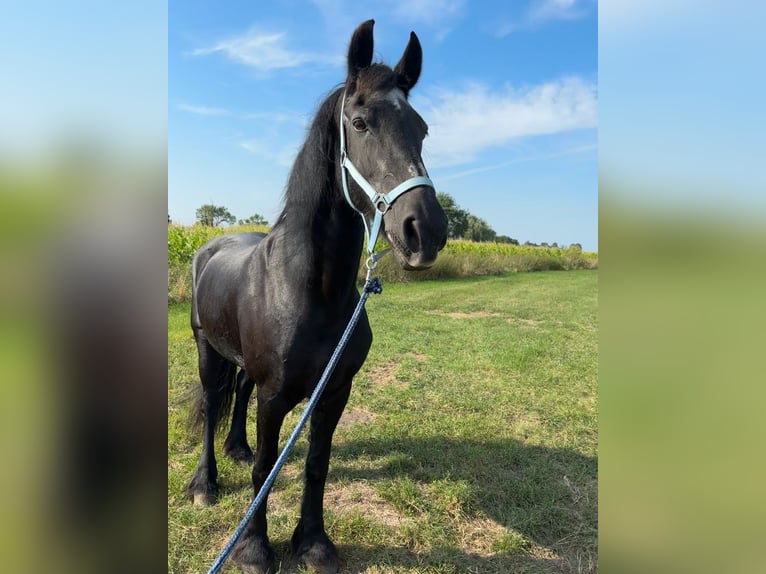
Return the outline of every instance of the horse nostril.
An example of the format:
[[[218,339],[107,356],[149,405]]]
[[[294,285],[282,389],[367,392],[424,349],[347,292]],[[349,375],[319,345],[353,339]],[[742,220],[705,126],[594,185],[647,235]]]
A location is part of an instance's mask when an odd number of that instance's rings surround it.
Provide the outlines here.
[[[403,234],[405,242],[408,248],[412,253],[416,253],[420,251],[420,240],[416,225],[416,221],[414,217],[409,217],[405,219],[403,226]]]

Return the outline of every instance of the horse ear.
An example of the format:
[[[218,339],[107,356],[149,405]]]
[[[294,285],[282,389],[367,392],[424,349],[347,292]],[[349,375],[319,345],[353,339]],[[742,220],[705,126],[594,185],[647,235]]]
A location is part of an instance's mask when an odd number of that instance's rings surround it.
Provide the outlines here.
[[[422,61],[422,49],[417,35],[411,31],[409,42],[400,60],[394,70],[398,76],[399,86],[404,92],[406,96],[409,91],[417,82],[421,73]]]
[[[349,46],[348,57],[348,74],[349,78],[355,78],[360,70],[367,67],[372,63],[373,53],[373,32],[374,20],[370,19],[362,23],[354,32]]]

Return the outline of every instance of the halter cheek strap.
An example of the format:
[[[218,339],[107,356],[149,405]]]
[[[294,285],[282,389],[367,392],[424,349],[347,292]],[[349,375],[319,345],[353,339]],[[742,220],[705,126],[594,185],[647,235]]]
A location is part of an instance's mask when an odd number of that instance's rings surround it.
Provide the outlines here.
[[[408,191],[416,187],[427,186],[435,189],[432,180],[426,176],[418,176],[410,178],[401,183],[385,194],[377,191],[364,177],[354,165],[347,155],[345,143],[344,108],[346,94],[344,90],[341,101],[340,122],[340,157],[342,185],[345,197],[348,203],[362,218],[367,236],[368,266],[375,263],[382,253],[376,257],[373,254],[383,219],[383,215],[388,211],[395,200]],[[363,212],[354,205],[349,192],[347,173],[351,176],[369,198],[375,210],[371,229]]]

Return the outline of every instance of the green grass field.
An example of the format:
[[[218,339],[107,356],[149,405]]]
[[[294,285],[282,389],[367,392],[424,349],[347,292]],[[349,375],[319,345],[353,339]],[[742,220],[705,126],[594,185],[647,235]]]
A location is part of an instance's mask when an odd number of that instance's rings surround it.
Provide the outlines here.
[[[479,573],[483,574],[597,572],[597,270],[521,273],[504,276],[384,285],[384,294],[370,298],[367,307],[375,338],[367,363],[355,380],[353,393],[335,436],[325,501],[327,531],[338,547],[345,573]],[[204,573],[233,531],[252,498],[249,467],[237,464],[218,454],[220,492],[218,505],[207,508],[194,507],[183,492],[197,462],[200,446],[185,429],[186,407],[178,402],[183,393],[197,383],[196,352],[190,328],[188,303],[169,306],[168,571],[174,573]],[[289,540],[297,520],[306,443],[303,436],[275,485],[269,500],[270,537],[285,573],[302,572],[289,555]],[[282,444],[300,415],[295,411],[284,421]],[[247,429],[254,445],[254,408]],[[239,571],[229,563],[223,572]]]

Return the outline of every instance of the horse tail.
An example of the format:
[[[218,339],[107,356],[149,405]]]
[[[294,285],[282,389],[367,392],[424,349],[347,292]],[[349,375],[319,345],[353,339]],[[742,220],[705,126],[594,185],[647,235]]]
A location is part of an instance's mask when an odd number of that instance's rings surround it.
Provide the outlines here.
[[[200,328],[197,306],[197,283],[199,250],[193,257],[191,265],[192,265],[191,274],[191,325],[193,330]]]
[[[188,417],[186,423],[187,429],[191,436],[199,438],[199,430],[203,427],[205,419],[204,410],[204,396],[202,384],[198,380],[194,385],[190,386],[179,399],[177,404],[187,406],[190,402],[192,405],[188,412]]]
[[[232,368],[225,371],[226,377],[222,376],[214,392],[216,405],[210,413],[212,418],[211,422],[217,430],[223,429],[226,425],[230,414],[236,387],[236,368],[232,366]],[[178,402],[192,403],[188,416],[187,425],[190,432],[193,436],[199,436],[199,432],[206,420],[208,402],[211,398],[210,393],[206,393],[202,384],[198,382],[185,392]]]

